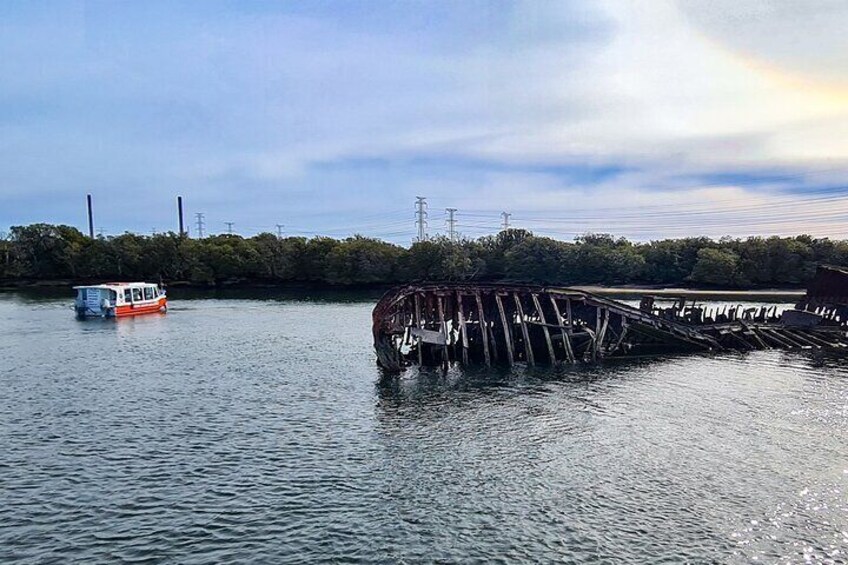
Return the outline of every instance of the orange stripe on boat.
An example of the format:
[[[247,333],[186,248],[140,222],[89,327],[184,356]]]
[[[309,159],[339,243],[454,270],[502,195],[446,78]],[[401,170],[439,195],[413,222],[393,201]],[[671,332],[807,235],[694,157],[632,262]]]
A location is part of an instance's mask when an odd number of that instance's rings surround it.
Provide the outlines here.
[[[116,317],[124,317],[145,314],[157,313],[167,306],[167,302],[166,297],[161,297],[156,302],[124,305],[118,306],[115,313]]]

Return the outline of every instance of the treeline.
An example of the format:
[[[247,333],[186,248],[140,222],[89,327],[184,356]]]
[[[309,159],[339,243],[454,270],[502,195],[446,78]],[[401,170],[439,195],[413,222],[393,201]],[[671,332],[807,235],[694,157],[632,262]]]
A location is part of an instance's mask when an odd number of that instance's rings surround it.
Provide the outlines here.
[[[728,287],[775,286],[799,286],[811,278],[818,263],[848,266],[848,242],[813,238],[808,236],[731,239],[686,238],[637,243],[603,234],[587,234],[570,243],[537,236],[522,229],[510,229],[493,236],[455,242],[440,237],[405,247],[358,235],[347,239],[282,237],[267,233],[248,238],[226,234],[196,240],[171,233],[147,236],[126,233],[118,236],[91,239],[72,226],[38,224],[12,227],[9,236],[0,240],[0,282],[136,280],[184,282],[200,285],[239,283],[300,283],[342,285],[376,285],[421,280],[517,281],[564,285],[585,284],[642,284]]]

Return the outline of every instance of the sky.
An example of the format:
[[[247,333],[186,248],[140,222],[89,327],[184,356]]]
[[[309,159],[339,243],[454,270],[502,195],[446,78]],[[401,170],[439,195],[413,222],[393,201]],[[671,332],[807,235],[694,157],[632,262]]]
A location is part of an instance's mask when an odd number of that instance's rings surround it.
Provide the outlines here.
[[[473,238],[499,231],[502,210],[511,213],[510,225],[565,240],[587,232],[605,232],[640,240],[662,237],[791,234],[848,237],[848,30],[848,3],[842,1],[693,0],[505,1],[248,1],[22,2],[0,1],[0,229],[38,221],[86,227],[85,194],[93,195],[96,227],[105,234],[177,230],[176,195],[182,195],[193,236],[195,213],[204,213],[206,233],[235,232],[247,236],[280,228],[285,235],[348,237],[356,232],[408,245],[415,236],[415,196],[428,197],[428,235],[445,234],[445,208],[454,207],[460,235]]]

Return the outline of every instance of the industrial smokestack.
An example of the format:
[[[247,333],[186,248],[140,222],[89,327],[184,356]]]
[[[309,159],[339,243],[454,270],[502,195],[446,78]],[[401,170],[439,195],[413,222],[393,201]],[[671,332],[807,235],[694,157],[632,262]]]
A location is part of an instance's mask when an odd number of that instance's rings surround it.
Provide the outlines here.
[[[178,195],[177,199],[179,222],[179,236],[185,236],[184,221],[183,208],[183,204],[182,197]]]
[[[89,232],[90,238],[94,239],[94,228],[92,206],[92,196],[89,194],[87,194],[87,208],[88,214]]]

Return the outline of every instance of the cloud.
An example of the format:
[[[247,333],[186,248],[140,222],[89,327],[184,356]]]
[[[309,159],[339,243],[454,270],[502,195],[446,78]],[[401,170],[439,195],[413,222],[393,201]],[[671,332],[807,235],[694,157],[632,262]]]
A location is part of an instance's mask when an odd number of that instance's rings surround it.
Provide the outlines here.
[[[382,212],[387,221],[383,233],[396,233],[418,193],[466,209],[548,210],[566,217],[575,206],[603,208],[607,202],[650,207],[660,193],[664,202],[692,206],[722,192],[719,201],[763,203],[835,186],[848,166],[848,73],[844,33],[848,9],[834,1],[799,10],[786,4],[763,2],[747,7],[704,1],[498,2],[431,3],[313,2],[303,4],[173,3],[68,3],[2,6],[0,44],[0,225],[40,220],[76,222],[81,215],[75,204],[90,190],[108,231],[161,229],[174,223],[172,197],[183,194],[191,211],[204,211],[213,226],[232,219],[247,230],[271,229],[278,221],[323,233],[344,226],[380,227],[371,217]],[[806,224],[829,234],[835,225],[809,216]],[[661,215],[670,231],[686,224]],[[745,226],[727,222],[727,230],[743,234]],[[773,176],[789,175],[791,182],[768,182]],[[709,185],[717,175],[726,175],[721,187]]]

